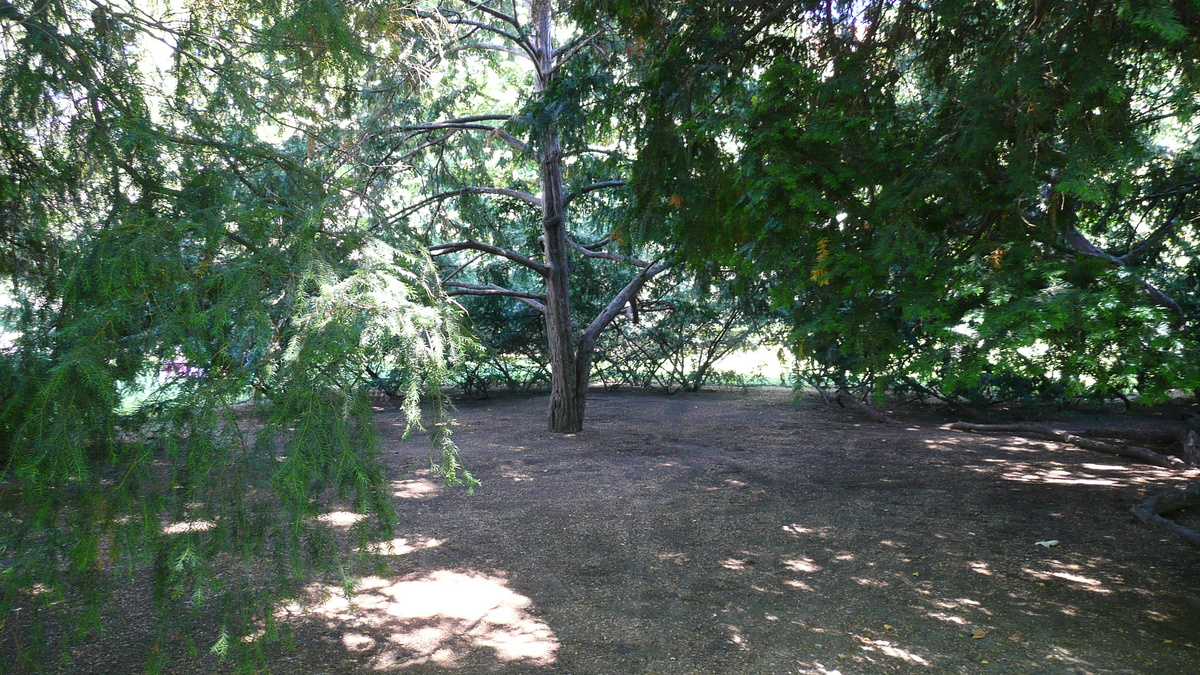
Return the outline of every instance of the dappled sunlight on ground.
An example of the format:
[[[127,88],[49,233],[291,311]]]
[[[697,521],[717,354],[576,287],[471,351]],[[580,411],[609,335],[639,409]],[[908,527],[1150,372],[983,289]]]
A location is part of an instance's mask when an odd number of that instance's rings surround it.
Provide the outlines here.
[[[988,474],[993,474],[1004,480],[1029,484],[1098,486],[1103,487],[1151,486],[1200,476],[1200,471],[1175,471],[1139,464],[1101,464],[1093,463],[1069,464],[1061,462],[1029,462],[998,458],[986,458],[981,465],[967,466],[968,470]]]
[[[365,515],[346,511],[335,511],[317,516],[317,520],[333,527],[346,528],[350,527],[367,517]]]
[[[411,479],[391,481],[391,486],[395,497],[403,499],[426,499],[438,495],[442,490],[442,484],[426,477],[419,477]]]
[[[859,637],[860,649],[867,652],[875,652],[910,664],[924,666],[931,665],[926,659],[912,652],[901,647],[889,640],[874,639]]]
[[[420,550],[437,547],[444,543],[442,540],[417,536],[406,538],[397,538],[387,542],[372,544],[367,548],[369,552],[387,556],[401,556]]]
[[[291,603],[280,610],[281,618],[294,621],[304,618],[317,619],[338,633],[346,650],[364,654],[376,670],[398,669],[425,663],[454,668],[468,655],[483,650],[500,660],[542,667],[554,663],[560,643],[550,627],[531,613],[531,599],[510,589],[505,578],[469,570],[440,570],[397,578],[367,577],[358,580],[350,597],[339,586],[312,586],[308,603]]]
[[[215,522],[208,520],[196,520],[192,521],[185,521],[173,523],[162,528],[162,533],[169,535],[186,533],[191,532],[203,532],[215,527]]]
[[[791,524],[783,526],[784,531],[796,536],[805,535],[813,535],[819,537],[827,537],[832,532],[832,528],[828,527],[823,527],[813,528],[807,527],[801,524]]]

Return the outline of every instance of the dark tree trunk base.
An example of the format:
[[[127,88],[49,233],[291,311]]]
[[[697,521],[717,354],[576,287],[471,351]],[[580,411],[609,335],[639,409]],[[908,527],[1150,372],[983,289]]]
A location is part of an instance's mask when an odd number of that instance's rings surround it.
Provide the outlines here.
[[[1200,506],[1200,484],[1193,484],[1187,488],[1161,497],[1153,497],[1131,508],[1131,512],[1144,523],[1169,530],[1180,536],[1193,545],[1200,546],[1200,533],[1193,529],[1185,527],[1162,516],[1187,507]]]
[[[979,424],[963,422],[957,422],[949,425],[950,429],[972,432],[1005,432],[1031,435],[1102,453],[1136,459],[1142,462],[1171,469],[1179,469],[1185,467],[1185,462],[1177,457],[1157,452],[1143,447],[1119,445],[1087,438],[1041,425],[1019,424]]]

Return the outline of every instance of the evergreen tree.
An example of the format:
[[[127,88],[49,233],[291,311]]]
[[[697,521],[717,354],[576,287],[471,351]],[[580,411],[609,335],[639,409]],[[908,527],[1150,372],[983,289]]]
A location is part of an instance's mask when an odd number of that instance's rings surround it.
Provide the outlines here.
[[[1152,399],[1174,388],[1194,389],[1200,381],[1194,333],[1185,329],[1196,317],[1197,140],[1192,125],[1199,100],[1195,82],[1200,17],[1194,3],[1151,0],[1125,3],[857,2],[825,1],[748,3],[714,9],[697,2],[650,10],[638,4],[604,3],[620,22],[646,39],[648,119],[634,179],[647,238],[680,242],[687,252],[722,251],[730,263],[775,278],[775,303],[792,314],[793,347],[815,382],[877,390],[906,387],[983,402],[999,398],[1140,393]]]
[[[377,448],[367,389],[373,371],[401,372],[410,426],[421,426],[419,395],[437,391],[455,336],[455,316],[422,249],[394,234],[385,242],[366,228],[381,204],[355,149],[365,133],[346,123],[374,70],[388,70],[398,84],[391,96],[404,98],[421,81],[418,54],[438,36],[438,26],[421,12],[389,2],[315,2],[165,3],[0,0],[0,235],[5,243],[0,260],[15,303],[6,324],[20,337],[0,357],[0,483],[4,485],[0,574],[0,613],[71,597],[86,605],[76,638],[97,627],[104,590],[118,571],[154,570],[156,612],[214,602],[223,627],[216,651],[259,649],[239,639],[264,625],[274,635],[272,604],[314,569],[337,569],[334,538],[317,516],[339,504],[370,516],[358,525],[360,542],[386,536],[396,517]],[[433,420],[435,462],[448,481],[474,481],[460,470],[444,424]]]
[[[462,31],[448,47],[437,77],[445,85],[434,92],[427,110],[440,119],[414,120],[381,129],[378,156],[410,158],[426,169],[426,184],[438,190],[415,200],[381,228],[423,217],[434,257],[465,252],[468,256],[447,267],[446,288],[451,295],[508,296],[539,313],[545,324],[551,387],[549,429],[562,433],[582,429],[590,372],[599,335],[669,263],[666,251],[651,245],[651,261],[611,249],[621,245],[624,235],[606,218],[611,200],[595,193],[624,187],[620,131],[612,127],[613,112],[626,104],[620,97],[621,45],[602,24],[585,33],[559,17],[551,0],[530,0],[508,13],[485,3],[466,0],[438,8],[437,17]],[[580,331],[572,296],[580,271],[599,260],[631,270]],[[519,274],[499,273],[493,265],[465,272],[482,254],[520,268]],[[498,274],[516,283],[516,288],[496,284]]]

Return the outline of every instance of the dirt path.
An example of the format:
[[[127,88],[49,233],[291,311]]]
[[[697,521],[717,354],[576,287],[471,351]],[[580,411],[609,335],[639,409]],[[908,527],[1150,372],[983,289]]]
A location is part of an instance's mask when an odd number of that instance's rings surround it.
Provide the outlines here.
[[[381,412],[405,518],[387,574],[364,581],[352,616],[338,594],[297,620],[299,650],[280,657],[279,667],[331,673],[379,671],[493,673],[836,673],[912,672],[983,673],[1187,673],[1200,664],[1200,554],[1169,535],[1130,521],[1127,509],[1142,496],[1183,485],[1186,477],[1078,450],[1010,437],[987,438],[937,429],[934,420],[892,428],[873,424],[814,400],[793,405],[783,389],[668,397],[597,393],[590,398],[587,430],[566,438],[541,431],[544,396],[460,403],[455,437],[484,488],[475,497],[443,489],[423,475],[400,476],[423,449],[422,440],[399,441],[396,414]],[[1051,549],[1034,545],[1046,539],[1062,542]]]

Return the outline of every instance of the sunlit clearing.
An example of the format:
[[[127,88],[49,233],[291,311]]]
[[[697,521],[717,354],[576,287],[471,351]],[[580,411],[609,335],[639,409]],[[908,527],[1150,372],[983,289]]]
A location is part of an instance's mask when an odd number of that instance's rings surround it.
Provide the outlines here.
[[[822,568],[814,563],[810,558],[797,558],[795,559],[789,559],[782,561],[783,566],[793,571],[798,572],[811,573],[820,571]]]
[[[440,491],[441,487],[438,483],[426,478],[420,478],[408,480],[392,481],[393,495],[398,498],[407,499],[420,499],[430,497],[435,495]]]
[[[877,652],[893,658],[899,659],[908,663],[925,666],[930,665],[928,661],[918,655],[897,646],[885,640],[874,640],[859,638],[862,642],[860,648],[865,651],[872,652]]]
[[[319,515],[317,519],[326,524],[336,527],[349,527],[366,518],[366,515],[345,511],[337,511]]]
[[[396,556],[405,555],[414,551],[436,547],[442,544],[442,540],[420,537],[399,538],[386,542],[371,544],[367,550],[372,553],[388,556]]]
[[[179,534],[189,532],[201,532],[209,530],[215,526],[214,521],[202,520],[196,520],[194,521],[184,521],[171,524],[163,527],[162,532],[168,535]]]
[[[342,587],[317,585],[309,588],[315,600],[303,606],[295,602],[280,610],[284,619],[306,615],[323,619],[331,629],[342,631],[342,642],[348,650],[370,655],[372,667],[381,671],[428,663],[451,668],[467,654],[487,648],[501,661],[543,666],[554,663],[559,643],[550,627],[530,613],[530,599],[508,588],[506,579],[472,571],[441,570],[426,574],[416,573],[397,580],[370,576],[359,580],[352,597],[347,598]]]

